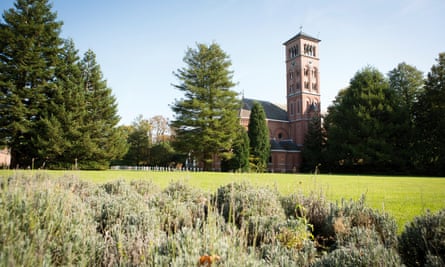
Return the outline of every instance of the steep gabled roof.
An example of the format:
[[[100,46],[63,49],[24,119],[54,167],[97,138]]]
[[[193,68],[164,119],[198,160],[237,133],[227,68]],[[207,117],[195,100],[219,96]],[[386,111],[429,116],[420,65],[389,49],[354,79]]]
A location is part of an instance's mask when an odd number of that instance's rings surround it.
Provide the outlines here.
[[[308,39],[315,42],[320,42],[321,40],[310,35],[301,31],[299,33],[287,41],[282,44],[285,45],[286,45],[295,39],[300,37],[304,39]]]
[[[242,103],[242,107],[240,113],[240,117],[242,117],[246,118],[250,117],[250,112],[253,106],[254,102],[257,102],[261,104],[265,112],[266,118],[267,119],[271,120],[288,121],[287,111],[278,105],[267,101],[257,100],[245,98],[243,98]]]

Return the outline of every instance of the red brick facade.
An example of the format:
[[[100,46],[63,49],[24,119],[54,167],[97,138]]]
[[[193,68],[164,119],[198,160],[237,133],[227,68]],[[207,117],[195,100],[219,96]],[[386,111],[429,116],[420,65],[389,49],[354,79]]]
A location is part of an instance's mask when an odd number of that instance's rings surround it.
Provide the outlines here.
[[[240,112],[240,116],[241,124],[247,128],[251,108],[254,101],[260,102],[265,110],[267,123],[269,129],[271,144],[271,155],[268,167],[270,172],[298,172],[302,161],[301,152],[310,121],[313,116],[319,113],[320,109],[320,86],[319,63],[319,53],[318,44],[321,40],[301,32],[296,35],[284,43],[285,48],[286,76],[286,105],[285,107],[265,101],[254,100],[250,99],[243,99],[243,106]]]

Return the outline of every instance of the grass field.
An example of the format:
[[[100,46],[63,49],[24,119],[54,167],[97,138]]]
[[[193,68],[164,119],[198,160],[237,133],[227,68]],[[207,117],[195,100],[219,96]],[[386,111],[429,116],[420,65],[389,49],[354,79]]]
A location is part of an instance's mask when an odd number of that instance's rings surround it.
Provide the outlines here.
[[[52,176],[57,177],[68,175],[75,175],[84,180],[96,183],[104,183],[119,179],[128,181],[137,180],[150,180],[164,188],[171,182],[180,180],[205,191],[213,193],[221,186],[236,181],[246,181],[255,185],[275,187],[283,195],[302,192],[306,194],[313,192],[324,195],[328,199],[332,201],[338,201],[342,199],[359,199],[363,193],[366,197],[366,202],[370,207],[387,212],[395,218],[401,231],[406,222],[410,221],[416,216],[423,214],[428,210],[435,211],[445,208],[445,178],[405,177],[336,175],[278,174],[242,174],[203,172],[164,172],[142,171],[41,171]],[[13,175],[15,171],[9,170],[1,170],[0,175],[5,176]],[[33,175],[38,171],[19,171]]]

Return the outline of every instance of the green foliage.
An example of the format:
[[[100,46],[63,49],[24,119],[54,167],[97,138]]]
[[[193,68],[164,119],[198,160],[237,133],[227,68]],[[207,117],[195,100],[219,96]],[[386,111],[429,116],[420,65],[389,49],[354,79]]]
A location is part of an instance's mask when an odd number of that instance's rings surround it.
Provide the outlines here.
[[[99,65],[95,61],[95,54],[91,51],[85,52],[85,57],[80,61],[72,40],[63,41],[60,35],[62,22],[56,21],[56,14],[48,0],[18,0],[14,7],[5,11],[0,27],[0,107],[0,143],[11,149],[11,166],[22,168],[57,168],[69,169],[78,167],[100,169],[108,168],[110,160],[122,156],[126,149],[125,140],[116,125],[119,121],[116,102],[102,77]]]
[[[399,238],[399,251],[404,263],[408,266],[444,266],[445,262],[445,209],[444,209],[435,214],[428,212],[421,216],[417,217],[411,222],[405,226],[405,229]]]
[[[265,112],[261,104],[257,102],[254,102],[249,119],[248,130],[248,135],[250,143],[250,157],[251,169],[257,172],[263,172],[267,170],[267,166],[270,154],[270,147],[269,132],[266,120]]]
[[[100,67],[96,61],[96,56],[93,51],[88,50],[84,55],[80,63],[82,75],[82,82],[84,90],[86,94],[86,108],[88,116],[85,122],[86,136],[84,144],[88,144],[88,149],[80,160],[84,166],[101,166],[101,169],[108,168],[110,160],[123,157],[128,148],[124,138],[123,132],[117,126],[120,119],[117,113],[117,105],[116,100],[112,93],[111,89],[107,87],[106,80],[103,79]]]
[[[151,130],[151,125],[148,120],[144,119],[141,114],[134,120],[133,125],[129,127],[129,131],[127,141],[129,148],[124,158],[128,165],[137,166],[145,166],[149,165],[151,144],[150,135],[148,134]]]
[[[232,149],[233,155],[230,159],[224,160],[221,162],[223,171],[230,171],[249,172],[249,138],[246,131],[243,126],[239,125],[237,129],[237,133],[235,141],[234,141]]]
[[[56,13],[51,11],[51,6],[47,0],[32,1],[28,0],[22,0],[16,2],[15,7],[4,11],[0,27],[0,104],[1,108],[0,125],[0,141],[11,149],[11,166],[17,166],[26,167],[34,164],[34,159],[37,159],[36,165],[41,166],[44,160],[38,154],[39,144],[35,143],[41,133],[38,124],[44,115],[51,112],[48,103],[48,98],[56,88],[54,81],[56,68],[58,64],[58,58],[62,41],[59,37],[62,23],[56,20]]]
[[[395,114],[397,122],[394,126],[397,131],[397,137],[395,140],[395,153],[399,154],[392,159],[400,161],[396,164],[403,170],[408,171],[412,171],[414,167],[412,163],[418,161],[417,156],[414,150],[415,139],[414,108],[423,90],[423,73],[415,68],[405,63],[401,63],[391,71],[388,74],[390,88],[396,95],[397,100],[395,108]]]
[[[150,150],[150,165],[155,166],[169,166],[174,163],[175,159],[174,158],[176,154],[173,148],[170,144],[169,142],[161,142],[152,146]]]
[[[443,115],[445,111],[445,103],[443,100],[445,97],[445,53],[440,53],[437,61],[437,65],[433,65],[425,81],[424,91],[420,96],[417,104],[415,107],[415,113],[416,137],[418,141],[416,148],[416,158],[418,159],[417,166],[422,172],[430,175],[441,176],[445,175],[445,142],[442,140],[445,133],[445,119]]]
[[[10,176],[2,176],[0,180],[0,265],[45,265],[50,266],[71,265],[94,266],[104,265],[123,266],[194,266],[201,255],[219,255],[224,266],[401,266],[400,257],[406,262],[417,263],[411,256],[422,257],[422,266],[443,266],[443,211],[436,215],[428,214],[415,220],[400,237],[400,255],[397,250],[396,229],[392,218],[367,207],[363,198],[358,201],[343,201],[339,203],[328,203],[322,194],[283,196],[267,188],[258,188],[246,183],[235,183],[219,188],[214,197],[184,182],[171,182],[164,190],[151,181],[135,180],[130,183],[118,180],[98,185],[85,182],[73,176],[66,175],[57,179],[40,172],[20,174],[15,172]],[[321,234],[334,240],[328,245],[320,246]],[[228,219],[230,212],[235,220]]]
[[[214,155],[222,155],[231,149],[236,130],[239,123],[237,115],[239,108],[239,102],[236,98],[237,93],[230,90],[234,85],[232,78],[233,73],[230,69],[231,63],[226,53],[215,42],[210,45],[198,44],[196,49],[188,49],[183,60],[187,66],[178,70],[174,73],[180,84],[173,86],[185,94],[180,100],[176,100],[172,107],[175,117],[171,124],[176,133],[174,146],[177,150],[186,154],[190,153],[204,164],[205,169],[209,169]]]
[[[306,172],[316,172],[325,160],[323,155],[326,151],[326,134],[322,127],[321,121],[322,121],[321,116],[315,116],[310,120],[308,131],[305,137],[304,146],[302,152],[302,159],[303,157],[302,165],[299,171]]]
[[[342,91],[331,106],[325,120],[325,127],[327,131],[327,156],[332,165],[331,167],[342,171],[367,172],[383,172],[397,169],[395,150],[395,141],[397,134],[394,124],[397,123],[394,113],[396,99],[394,92],[390,90],[388,82],[379,71],[371,67],[367,67],[360,71],[351,79],[349,87]]]

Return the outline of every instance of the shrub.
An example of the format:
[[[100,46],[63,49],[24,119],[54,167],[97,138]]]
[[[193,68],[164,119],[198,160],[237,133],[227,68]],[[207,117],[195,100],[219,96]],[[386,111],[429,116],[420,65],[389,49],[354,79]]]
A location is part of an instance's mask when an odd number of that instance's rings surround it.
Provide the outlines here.
[[[303,218],[307,220],[307,224],[311,225],[311,230],[313,235],[317,242],[323,246],[330,244],[328,241],[333,239],[334,233],[330,227],[326,227],[330,213],[330,206],[325,197],[321,193],[319,194],[313,192],[307,196],[300,194],[294,194],[287,196],[283,196],[280,200],[286,215],[289,218]]]
[[[96,234],[95,225],[89,210],[81,200],[74,194],[48,178],[38,177],[33,178],[16,176],[0,193],[0,265],[11,266],[76,265],[88,265],[101,257],[100,236]]]
[[[314,264],[314,267],[325,266],[349,266],[353,267],[357,266],[361,266],[365,267],[370,266],[400,266],[401,264],[399,255],[397,254],[397,250],[393,248],[388,248],[383,245],[379,233],[372,229],[361,227],[353,227],[349,233],[345,234],[339,238],[336,249],[325,255]]]
[[[159,227],[159,213],[158,209],[152,207],[145,202],[143,197],[132,187],[123,181],[114,181],[100,186],[95,196],[93,196],[88,200],[94,213],[94,218],[97,223],[97,231],[102,235],[104,247],[103,257],[99,263],[105,265],[143,265],[149,263],[152,259],[151,255],[156,252],[156,246],[164,236]]]
[[[363,196],[357,201],[348,201],[342,200],[341,206],[335,205],[331,205],[331,214],[329,217],[331,221],[328,225],[331,225],[337,236],[346,236],[352,229],[357,227],[374,230],[378,235],[381,244],[388,248],[397,248],[397,225],[395,220],[386,213],[382,213],[370,208],[365,205],[365,197]]]
[[[216,205],[219,211],[227,222],[236,224],[240,228],[248,222],[248,220],[251,216],[256,217],[260,217],[264,216],[275,217],[282,220],[285,216],[283,209],[279,201],[279,195],[278,193],[267,188],[254,187],[246,183],[232,183],[218,188],[216,195]]]
[[[169,183],[169,186],[163,191],[164,195],[161,202],[159,203],[158,207],[162,216],[163,225],[161,226],[163,230],[169,233],[175,233],[184,227],[194,227],[201,224],[207,217],[209,206],[209,196],[203,192],[196,189],[182,182]]]
[[[425,215],[414,218],[414,220],[406,225],[404,230],[399,238],[399,251],[404,263],[408,266],[444,266],[445,260],[445,208],[435,214],[433,214],[428,211]]]
[[[312,242],[308,240],[303,242],[302,247],[298,249],[281,245],[282,244],[265,244],[261,246],[260,251],[260,257],[266,262],[268,266],[310,266],[310,264],[314,262],[317,254]]]

